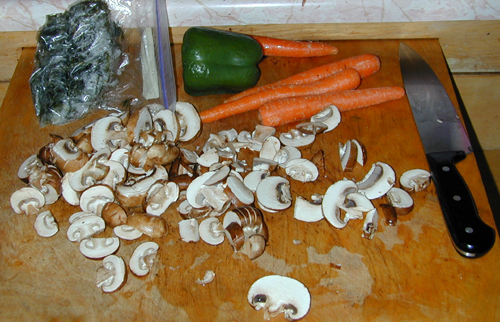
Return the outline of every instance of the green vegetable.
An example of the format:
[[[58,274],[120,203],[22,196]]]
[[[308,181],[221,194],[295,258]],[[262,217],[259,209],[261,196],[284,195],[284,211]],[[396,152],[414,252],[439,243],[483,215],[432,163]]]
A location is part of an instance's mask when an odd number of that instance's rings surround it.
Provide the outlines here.
[[[264,55],[261,45],[255,40],[247,35],[201,27],[192,27],[187,30],[183,39],[182,51],[183,73],[184,86],[186,93],[195,96],[214,94],[236,93],[255,86],[260,77],[260,71],[258,65]]]

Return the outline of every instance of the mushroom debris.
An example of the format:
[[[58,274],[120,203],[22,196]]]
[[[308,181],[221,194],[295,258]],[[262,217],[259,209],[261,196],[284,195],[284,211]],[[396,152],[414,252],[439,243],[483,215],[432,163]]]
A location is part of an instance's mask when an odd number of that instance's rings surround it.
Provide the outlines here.
[[[291,188],[292,181],[306,183],[315,181],[320,176],[316,163],[304,158],[301,151],[312,145],[317,135],[331,131],[340,123],[340,112],[333,105],[285,133],[277,133],[275,128],[256,124],[254,131],[224,130],[210,135],[203,145],[194,150],[186,148],[201,134],[201,120],[195,107],[188,102],[178,102],[173,112],[158,104],[150,104],[129,112],[111,113],[80,128],[67,138],[51,134],[51,141],[24,161],[18,171],[18,177],[28,185],[14,192],[11,197],[11,206],[16,213],[37,216],[33,227],[41,237],[50,237],[57,233],[60,225],[46,208],[61,198],[71,206],[79,206],[81,210],[70,216],[67,231],[67,239],[78,244],[84,257],[103,260],[103,268],[98,271],[97,285],[105,292],[115,291],[123,282],[122,258],[113,254],[118,252],[121,240],[156,239],[167,235],[169,230],[165,217],[168,210],[175,209],[181,218],[178,223],[179,233],[183,242],[195,243],[201,240],[211,245],[218,245],[227,240],[235,252],[243,254],[252,260],[262,255],[269,241],[269,232],[262,212],[274,213],[286,210],[294,204]],[[295,199],[294,218],[307,222],[313,222],[325,219],[336,228],[344,228],[349,220],[365,218],[362,235],[370,240],[377,229],[379,215],[370,200],[387,196],[387,207],[393,208],[396,214],[409,213],[413,204],[395,188],[396,179],[394,169],[382,162],[375,162],[366,177],[358,182],[343,180],[335,183],[323,194],[314,194],[310,201],[300,195]],[[160,246],[152,240],[139,245],[129,261],[129,269],[137,276],[148,274]],[[356,164],[363,166],[366,162],[366,149],[358,140],[350,140],[340,146],[341,168],[348,172]],[[407,171],[400,180],[403,190],[413,192],[425,189],[429,175],[423,170]],[[100,237],[106,227],[112,228],[115,237]],[[297,316],[294,309],[287,308],[288,316]]]

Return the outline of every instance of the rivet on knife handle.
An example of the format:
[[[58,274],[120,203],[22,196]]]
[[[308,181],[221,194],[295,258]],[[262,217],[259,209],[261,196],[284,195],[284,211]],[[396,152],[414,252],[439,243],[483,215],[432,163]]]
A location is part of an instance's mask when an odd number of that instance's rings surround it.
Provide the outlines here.
[[[465,153],[461,151],[455,152],[439,152],[426,154],[441,206],[450,236],[457,251],[463,256],[471,258],[479,257],[484,255],[493,247],[495,240],[495,233],[494,229],[485,224],[479,217],[475,203],[471,194],[465,182],[454,165],[465,158]]]

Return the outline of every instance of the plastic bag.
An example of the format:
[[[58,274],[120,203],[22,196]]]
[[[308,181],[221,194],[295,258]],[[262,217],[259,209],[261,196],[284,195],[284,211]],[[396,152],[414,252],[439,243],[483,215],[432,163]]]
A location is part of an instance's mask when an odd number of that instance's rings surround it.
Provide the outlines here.
[[[129,1],[125,0],[79,0],[68,7],[65,12],[47,16],[46,22],[40,29],[37,36],[37,45],[34,70],[30,79],[30,86],[36,113],[41,126],[50,125],[61,125],[80,119],[96,109],[120,111],[126,110],[145,101],[163,104],[168,107],[175,99],[175,91],[167,100],[165,81],[173,82],[173,70],[169,70],[170,78],[164,76],[165,65],[172,65],[165,4],[160,8],[164,17],[160,17],[158,9],[159,4],[158,0]],[[168,42],[165,47],[157,44],[166,33]],[[161,52],[167,50],[168,58],[165,63]]]

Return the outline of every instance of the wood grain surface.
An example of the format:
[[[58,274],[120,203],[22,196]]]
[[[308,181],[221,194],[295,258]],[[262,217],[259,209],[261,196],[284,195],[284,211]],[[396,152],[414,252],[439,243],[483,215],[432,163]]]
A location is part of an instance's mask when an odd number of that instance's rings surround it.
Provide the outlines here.
[[[264,213],[271,235],[264,255],[253,261],[233,251],[227,241],[216,247],[201,242],[188,244],[180,240],[177,224],[181,217],[172,210],[163,215],[169,224],[169,235],[155,240],[160,246],[157,260],[150,274],[140,279],[129,272],[124,286],[115,293],[105,294],[95,286],[96,271],[101,261],[86,259],[79,253],[78,245],[67,240],[68,217],[79,209],[59,201],[50,207],[60,227],[59,233],[50,238],[38,237],[33,228],[34,217],[16,215],[10,208],[9,196],[24,185],[16,176],[19,164],[49,141],[50,132],[65,136],[103,113],[98,113],[64,126],[39,128],[34,112],[28,84],[34,53],[33,48],[24,49],[0,112],[0,171],[2,178],[0,201],[0,321],[24,320],[135,321],[263,321],[263,312],[254,310],[247,302],[246,295],[251,284],[260,277],[276,274],[292,277],[307,285],[312,297],[311,309],[303,321],[491,321],[500,319],[500,276],[497,272],[500,255],[498,241],[487,256],[476,259],[463,258],[454,250],[448,235],[433,185],[426,191],[414,195],[415,207],[412,213],[400,218],[396,226],[387,226],[382,216],[373,241],[361,238],[362,220],[352,221],[342,230],[335,229],[324,220],[314,223],[299,222],[293,218],[293,208],[277,213]],[[342,122],[334,131],[318,136],[314,144],[303,152],[305,156],[324,155],[320,178],[314,183],[291,182],[293,196],[309,197],[314,193],[324,193],[331,184],[345,177],[359,181],[368,171],[372,163],[382,161],[391,165],[399,175],[412,168],[428,168],[408,103],[405,99],[342,114]],[[372,53],[381,57],[382,69],[376,74],[363,80],[362,87],[402,85],[398,56],[399,40],[331,41],[340,48],[338,56],[308,59],[265,58],[261,64],[262,76],[260,83],[264,84],[326,62],[357,54]],[[494,222],[475,159],[472,153],[458,167],[471,190],[482,218],[493,227]],[[404,40],[426,58],[443,82],[452,98],[456,102],[446,64],[438,40]],[[368,151],[368,164],[349,173],[341,172],[337,144],[354,138],[362,142]],[[191,147],[201,146],[210,133],[225,129],[252,130],[258,122],[256,113],[248,113],[204,126],[202,135]],[[223,95],[191,97],[184,93],[180,76],[180,46],[174,45],[179,101],[191,101],[200,111],[225,100]],[[135,246],[150,238],[142,237],[139,241],[122,242],[117,254],[128,260]],[[215,281],[202,287],[194,282],[208,269],[216,271]],[[281,314],[272,321],[285,321]],[[287,131],[291,126],[284,126],[278,132]],[[376,207],[384,201],[374,200]],[[111,232],[106,230],[103,235],[110,236]]]

